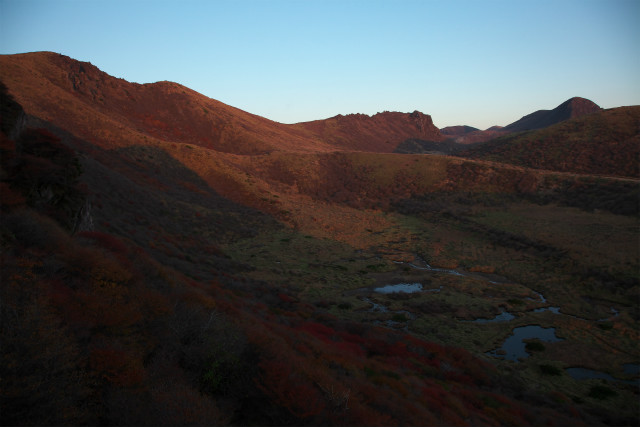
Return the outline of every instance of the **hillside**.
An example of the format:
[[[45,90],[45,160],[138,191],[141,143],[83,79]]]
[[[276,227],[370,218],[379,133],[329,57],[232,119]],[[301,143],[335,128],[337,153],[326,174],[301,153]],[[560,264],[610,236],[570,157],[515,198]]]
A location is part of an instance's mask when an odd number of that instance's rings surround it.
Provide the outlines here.
[[[408,140],[422,147],[445,143],[428,116],[417,112],[346,116],[293,125],[279,124],[207,98],[175,83],[133,84],[109,76],[92,66],[53,53],[0,56],[0,317],[0,412],[7,425],[554,425],[637,425],[638,418],[639,313],[638,180],[563,173],[480,159],[390,153]],[[529,327],[546,333],[525,337],[518,355],[506,347],[513,334]],[[635,109],[619,116],[619,124],[631,123]]]
[[[20,55],[5,55],[0,58],[0,77],[28,113],[67,129],[73,129],[75,134],[105,147],[127,146],[146,143],[147,138],[155,138],[167,142],[197,145],[225,153],[246,154],[265,153],[276,150],[307,151],[324,151],[332,149],[306,132],[253,115],[204,96],[176,83],[162,82],[140,85],[112,77],[88,63],[79,62],[65,56],[48,52],[40,52]]]
[[[640,133],[638,127],[640,116],[640,106],[610,109],[565,121],[541,130],[509,134],[493,140],[482,145],[472,147],[456,154],[465,157],[503,162],[534,168],[567,172],[632,177],[636,178],[640,177],[638,166],[640,158]]]

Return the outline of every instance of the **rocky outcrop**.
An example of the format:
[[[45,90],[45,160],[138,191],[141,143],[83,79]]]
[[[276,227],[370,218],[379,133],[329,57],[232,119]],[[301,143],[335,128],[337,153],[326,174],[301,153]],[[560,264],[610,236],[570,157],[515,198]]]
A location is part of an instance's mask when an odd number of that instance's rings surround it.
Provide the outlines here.
[[[410,113],[394,112],[385,111],[372,116],[360,114],[339,115],[328,119],[302,123],[294,125],[313,133],[325,142],[337,148],[358,151],[381,152],[392,152],[404,141],[408,139],[415,139],[431,141],[440,141],[444,139],[439,130],[433,123],[431,116],[418,111]]]

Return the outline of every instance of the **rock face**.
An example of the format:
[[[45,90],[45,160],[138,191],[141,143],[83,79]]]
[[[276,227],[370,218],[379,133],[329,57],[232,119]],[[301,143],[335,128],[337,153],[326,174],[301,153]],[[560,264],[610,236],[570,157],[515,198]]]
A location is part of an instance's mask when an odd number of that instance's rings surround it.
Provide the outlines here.
[[[538,129],[544,128],[568,119],[580,117],[598,112],[602,110],[598,105],[587,99],[578,97],[574,97],[561,104],[553,110],[539,110],[523,117],[517,121],[506,126],[504,130],[511,132],[515,132]]]
[[[399,144],[408,139],[416,139],[432,141],[441,141],[445,139],[438,128],[434,125],[431,116],[418,111],[410,113],[392,112],[385,111],[372,116],[361,114],[340,115],[327,119],[301,123],[293,125],[312,133],[327,143],[348,150],[378,152],[393,152]]]

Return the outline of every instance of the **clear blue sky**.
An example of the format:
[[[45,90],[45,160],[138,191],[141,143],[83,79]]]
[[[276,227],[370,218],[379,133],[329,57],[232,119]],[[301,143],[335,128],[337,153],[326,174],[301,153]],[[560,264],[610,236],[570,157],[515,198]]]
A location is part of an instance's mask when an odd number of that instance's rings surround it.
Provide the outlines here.
[[[284,123],[321,119],[339,114],[418,110],[431,115],[437,127],[466,124],[485,129],[493,125],[506,125],[537,109],[551,109],[573,96],[588,98],[605,108],[640,104],[640,0],[591,0],[377,1],[373,0],[263,1],[153,1],[149,0],[65,1],[0,0],[0,54],[49,50],[91,63],[113,76],[140,83],[172,80],[230,105]]]

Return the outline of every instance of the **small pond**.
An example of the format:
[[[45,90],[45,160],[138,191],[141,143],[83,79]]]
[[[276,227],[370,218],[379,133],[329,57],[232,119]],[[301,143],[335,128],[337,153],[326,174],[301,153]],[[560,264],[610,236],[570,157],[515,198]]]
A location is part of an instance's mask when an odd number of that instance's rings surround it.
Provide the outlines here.
[[[523,340],[528,339],[537,339],[546,342],[558,342],[564,340],[557,337],[555,333],[555,327],[545,328],[535,325],[513,328],[512,334],[504,342],[501,348],[486,353],[492,356],[509,360],[516,361],[520,358],[525,358],[530,355],[525,349],[526,345]]]
[[[561,313],[560,312],[560,308],[558,307],[544,307],[542,308],[538,308],[533,310],[534,313],[538,313],[546,311],[549,311],[555,314],[563,314]],[[576,316],[571,316],[574,317]]]
[[[423,289],[423,285],[420,283],[398,283],[400,284],[387,285],[382,287],[374,288],[373,291],[379,293],[385,294],[402,293],[432,292],[440,292],[443,287],[442,285],[437,288],[429,289]]]
[[[573,378],[578,380],[593,379],[604,379],[608,381],[624,383],[634,385],[638,385],[640,380],[624,380],[618,379],[606,373],[600,371],[579,367],[574,367],[572,368],[566,368],[567,373]]]
[[[628,363],[623,365],[623,370],[625,374],[632,375],[636,375],[636,376],[640,375],[640,364],[634,363]]]
[[[380,293],[386,294],[399,293],[410,293],[421,292],[423,289],[423,285],[420,283],[400,283],[393,285],[387,285],[383,287],[375,288],[374,291]]]

